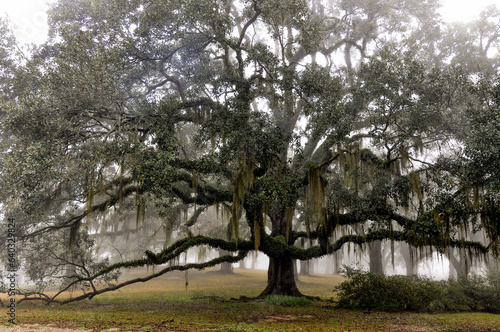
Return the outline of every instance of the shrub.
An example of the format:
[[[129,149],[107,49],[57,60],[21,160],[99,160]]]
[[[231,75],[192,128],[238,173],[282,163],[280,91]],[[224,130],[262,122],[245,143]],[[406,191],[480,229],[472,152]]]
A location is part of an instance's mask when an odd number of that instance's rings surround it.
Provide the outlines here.
[[[468,299],[468,304],[471,310],[480,311],[486,311],[500,313],[500,292],[499,290],[491,279],[476,275],[464,276],[466,275],[460,275],[457,280],[450,280],[450,285],[460,290]]]
[[[398,275],[396,276],[387,276],[359,270],[351,270],[348,276],[350,280],[343,282],[334,289],[338,292],[338,306],[344,308],[383,311],[397,311],[406,310],[419,311],[426,310],[431,302],[439,299],[441,291],[439,285],[426,278],[413,276],[411,277]]]
[[[475,275],[459,277],[457,280],[451,279],[447,281],[433,281],[426,277],[414,276],[388,276],[347,268],[345,274],[349,279],[333,289],[337,292],[339,307],[353,309],[383,311],[463,311],[472,310],[496,312],[500,312],[500,293],[494,281]]]
[[[265,299],[267,300],[266,301],[272,304],[279,305],[296,306],[300,306],[308,304],[310,302],[304,297],[285,296],[279,295],[268,295]]]

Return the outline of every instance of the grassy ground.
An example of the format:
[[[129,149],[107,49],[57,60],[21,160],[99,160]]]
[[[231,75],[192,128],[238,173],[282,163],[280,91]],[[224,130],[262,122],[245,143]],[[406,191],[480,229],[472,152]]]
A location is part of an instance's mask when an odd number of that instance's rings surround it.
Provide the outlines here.
[[[432,314],[414,313],[386,313],[360,312],[336,309],[330,300],[333,295],[331,289],[343,279],[338,276],[315,276],[302,278],[299,287],[304,294],[321,297],[322,301],[311,301],[309,305],[297,307],[289,307],[270,304],[263,300],[246,302],[233,300],[241,295],[249,297],[257,296],[264,288],[267,274],[263,271],[237,270],[233,276],[221,275],[212,271],[196,272],[189,272],[189,284],[186,291],[184,273],[171,274],[159,279],[140,284],[131,285],[119,291],[102,295],[93,299],[65,305],[45,305],[33,302],[23,302],[17,308],[17,324],[44,326],[53,326],[98,331],[359,331],[491,331],[500,331],[500,315],[481,313]],[[0,324],[0,328],[8,326],[6,317]]]

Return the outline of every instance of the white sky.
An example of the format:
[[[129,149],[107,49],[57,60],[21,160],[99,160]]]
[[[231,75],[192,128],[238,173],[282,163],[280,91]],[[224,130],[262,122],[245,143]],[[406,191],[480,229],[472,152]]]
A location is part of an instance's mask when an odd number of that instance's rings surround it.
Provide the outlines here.
[[[56,0],[0,0],[0,16],[8,15],[11,20],[17,27],[17,34],[20,41],[30,43],[39,43],[45,40],[47,33],[47,28],[45,11],[47,7],[47,2],[53,2]],[[498,0],[441,0],[443,4],[443,8],[441,9],[441,13],[445,21],[467,21],[477,16],[481,10],[488,5],[498,3]]]
[[[5,14],[7,14],[12,23],[16,26],[16,34],[20,42],[25,43],[42,43],[47,37],[47,19],[45,11],[48,7],[47,4],[49,1],[54,2],[54,0],[0,0],[0,16],[5,17]]]

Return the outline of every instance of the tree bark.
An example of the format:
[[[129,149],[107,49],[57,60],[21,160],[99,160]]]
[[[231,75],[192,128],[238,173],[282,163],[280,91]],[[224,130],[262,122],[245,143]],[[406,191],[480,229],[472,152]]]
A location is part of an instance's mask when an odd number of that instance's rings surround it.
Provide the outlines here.
[[[266,289],[262,292],[260,296],[273,295],[302,296],[302,295],[298,289],[296,283],[294,276],[294,266],[292,258],[288,257],[284,257],[276,258],[270,257],[268,272],[268,283]]]
[[[302,296],[296,284],[294,259],[288,256],[274,256],[275,253],[271,252],[265,252],[269,256],[268,283],[266,289],[259,296],[273,295]],[[269,214],[271,220],[272,228],[271,236],[276,237],[280,236],[286,239],[288,234],[291,232],[291,222],[287,224],[285,209],[280,208],[272,211]],[[288,240],[288,245],[293,245],[290,240]]]

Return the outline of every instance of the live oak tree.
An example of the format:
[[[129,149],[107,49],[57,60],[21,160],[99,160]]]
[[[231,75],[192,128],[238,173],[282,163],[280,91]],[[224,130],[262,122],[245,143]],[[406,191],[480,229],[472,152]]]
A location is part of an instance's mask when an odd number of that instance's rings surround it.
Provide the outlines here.
[[[463,124],[465,106],[486,107],[490,102],[467,88],[473,84],[469,75],[427,53],[438,65],[426,62],[421,48],[411,46],[437,44],[424,38],[438,27],[435,1],[325,1],[279,0],[227,1],[59,0],[50,11],[51,40],[33,52],[9,82],[15,94],[2,101],[6,115],[2,122],[2,198],[5,208],[19,223],[19,237],[25,244],[27,268],[33,279],[62,278],[64,291],[81,284],[89,290],[64,302],[79,300],[177,270],[198,269],[243,259],[253,249],[269,256],[268,284],[262,294],[301,295],[294,280],[294,259],[306,260],[332,253],[352,243],[363,247],[376,241],[405,242],[418,249],[431,248],[443,251],[451,247],[467,248],[476,258],[489,252],[498,254],[498,223],[483,214],[498,210],[498,194],[491,190],[494,205],[473,204],[466,210],[456,210],[457,202],[465,202],[476,186],[464,187],[449,160],[438,163],[424,156],[454,142],[476,142],[468,133],[457,134],[457,124]],[[182,238],[161,248],[151,245],[140,258],[112,262],[98,259],[93,244],[102,232],[138,238],[119,218],[134,210],[137,228],[156,219],[151,229],[163,230],[168,240],[176,226]],[[230,215],[230,233],[227,239],[194,234],[191,230],[209,207]],[[108,283],[120,268],[160,265],[151,275],[99,289],[97,282]],[[179,259],[190,247],[207,246],[231,253],[205,262],[182,264]],[[485,240],[474,239],[466,227],[483,225]],[[183,228],[179,224],[179,210],[186,213]],[[306,250],[297,245],[304,239],[311,240]],[[443,173],[453,186],[445,187]],[[493,82],[480,91],[497,87]],[[161,218],[151,218],[151,210]],[[306,213],[297,219],[298,210]],[[58,300],[41,296],[49,302]]]

